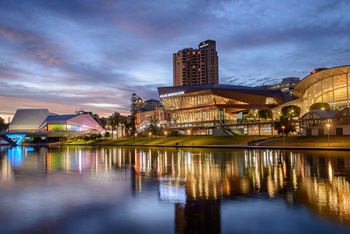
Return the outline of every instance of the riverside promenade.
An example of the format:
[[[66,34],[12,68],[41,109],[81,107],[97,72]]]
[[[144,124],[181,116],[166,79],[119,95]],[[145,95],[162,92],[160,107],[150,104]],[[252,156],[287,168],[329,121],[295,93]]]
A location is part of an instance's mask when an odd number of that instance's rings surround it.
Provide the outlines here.
[[[233,137],[199,136],[194,136],[186,137],[154,137],[150,138],[144,137],[132,138],[125,138],[110,140],[112,139],[100,139],[96,141],[88,141],[84,140],[72,141],[66,141],[58,142],[54,145],[48,143],[48,146],[58,146],[62,145],[69,146],[126,146],[149,147],[164,147],[187,148],[218,148],[267,149],[282,149],[305,150],[329,150],[350,151],[350,136],[331,136],[329,139],[327,136],[319,137],[297,136],[289,136],[284,138],[280,137],[272,137],[266,138],[266,136],[237,136]],[[31,145],[26,143],[25,143],[22,145]]]
[[[336,150],[341,151],[350,151],[350,147],[336,147],[328,146],[324,147],[324,146],[320,147],[306,146],[296,146],[284,145],[275,146],[277,145],[272,146],[268,146],[255,144],[239,144],[217,145],[163,145],[140,144],[124,145],[118,144],[116,145],[108,145],[111,146],[128,146],[149,147],[165,147],[186,148],[222,148],[243,149],[279,149],[300,150],[332,150],[332,151]]]

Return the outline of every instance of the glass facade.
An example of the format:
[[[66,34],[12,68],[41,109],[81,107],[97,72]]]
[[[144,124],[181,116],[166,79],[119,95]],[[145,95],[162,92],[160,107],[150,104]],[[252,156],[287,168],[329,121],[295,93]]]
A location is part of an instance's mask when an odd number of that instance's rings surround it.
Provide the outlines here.
[[[345,108],[350,107],[350,96],[349,75],[350,71],[348,69],[346,65],[345,67],[341,67],[342,71],[341,72],[336,68],[327,69],[327,73],[323,73],[321,77],[316,73],[303,79],[313,84],[308,85],[304,83],[305,89],[306,90],[302,90],[302,94],[299,99],[294,100],[279,106],[273,109],[273,119],[278,119],[281,114],[281,109],[286,106],[293,105],[298,105],[301,109],[301,117],[308,112],[311,105],[315,103],[329,103],[331,110],[341,110]],[[335,75],[330,75],[335,71],[339,73]]]
[[[74,125],[58,124],[50,124],[40,129],[39,132],[59,132],[68,132],[66,131],[72,132],[76,132],[87,131],[90,129],[86,127],[79,127]]]
[[[195,95],[191,96],[180,96],[174,97],[162,98],[162,103],[166,110],[174,110],[192,108],[202,107],[216,105],[238,104],[243,105],[247,105],[248,103],[243,102],[227,98],[222,97],[215,95]]]
[[[199,135],[224,134],[264,134],[268,135],[273,134],[273,128],[271,127],[270,120],[260,120],[256,115],[253,119],[260,123],[258,125],[266,124],[257,130],[251,126],[248,122],[242,121],[242,117],[243,111],[248,111],[253,108],[257,111],[259,109],[268,109],[278,105],[275,94],[270,92],[261,91],[261,89],[257,89],[257,93],[253,93],[251,89],[246,90],[230,86],[228,87],[224,86],[221,93],[220,87],[212,87],[217,90],[213,92],[210,87],[198,87],[187,90],[176,89],[163,91],[160,91],[160,96],[164,109],[171,115],[171,119],[165,127],[176,129],[182,134]]]
[[[188,126],[194,126],[198,125],[209,126],[215,126],[220,120],[224,121],[222,123],[229,121],[236,121],[236,119],[235,115],[229,114],[219,110],[220,109],[205,109],[203,110],[196,110],[183,112],[175,113],[173,115],[173,120],[175,125],[181,126],[183,124],[192,124],[190,125],[185,125]]]
[[[215,105],[224,105],[237,104],[246,105],[246,103],[231,99],[222,97],[216,95],[210,94],[212,95],[202,95],[180,96],[164,98],[162,100],[163,105],[166,110],[170,111],[174,111],[172,114],[172,126],[177,128],[182,127],[212,127],[224,124],[236,122],[236,114],[225,113],[225,109],[220,109]]]
[[[333,110],[340,110],[349,107],[349,94],[350,90],[349,83],[349,73],[338,75],[328,77],[317,82],[308,87],[305,91],[302,98],[303,102],[302,103],[302,112],[304,113],[308,112],[308,107],[315,103],[328,103]]]

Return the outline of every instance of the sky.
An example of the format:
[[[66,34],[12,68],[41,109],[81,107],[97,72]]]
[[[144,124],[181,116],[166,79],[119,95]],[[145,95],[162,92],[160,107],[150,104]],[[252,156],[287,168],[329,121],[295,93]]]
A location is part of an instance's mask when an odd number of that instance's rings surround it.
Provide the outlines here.
[[[149,1],[137,0],[0,0],[0,116],[6,121],[20,108],[47,108],[50,112],[60,114],[70,114],[78,110],[91,111],[102,117],[106,117],[116,112],[126,115],[130,114],[131,95],[135,93],[145,101],[152,98],[159,100],[156,87],[173,86],[172,54],[185,48],[197,48],[200,42],[208,39],[215,40],[219,59],[219,84],[253,86],[279,83],[284,77],[295,77],[304,78],[315,68],[332,67],[350,64],[350,1],[344,0],[156,0]]]

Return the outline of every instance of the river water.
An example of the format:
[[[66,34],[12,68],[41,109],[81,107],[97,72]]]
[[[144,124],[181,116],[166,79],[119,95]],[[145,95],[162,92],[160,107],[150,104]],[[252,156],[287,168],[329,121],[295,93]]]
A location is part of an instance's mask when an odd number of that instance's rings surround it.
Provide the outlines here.
[[[111,147],[61,147],[52,148],[0,147],[0,233],[294,233],[350,233],[350,152],[340,151],[300,151],[278,150],[171,148]]]

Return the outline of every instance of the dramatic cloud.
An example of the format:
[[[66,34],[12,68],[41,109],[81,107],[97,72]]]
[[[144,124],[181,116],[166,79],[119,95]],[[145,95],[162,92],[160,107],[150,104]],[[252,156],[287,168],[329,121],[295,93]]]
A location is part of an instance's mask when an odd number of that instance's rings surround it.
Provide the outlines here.
[[[125,114],[129,114],[131,94],[135,92],[144,100],[152,98],[159,99],[156,87],[172,85],[172,54],[184,48],[196,48],[201,41],[208,39],[216,40],[219,59],[219,83],[252,86],[279,83],[282,78],[291,76],[303,78],[316,67],[330,67],[350,64],[350,32],[348,28],[350,24],[350,2],[345,0],[332,1],[326,0],[295,1],[279,0],[262,1],[258,0],[195,0],[191,1],[181,0],[128,1],[124,0],[109,1],[105,0],[46,0],[24,1],[0,0],[0,116],[6,118],[13,115],[18,108],[47,108],[54,113],[71,113],[78,109],[94,112],[102,116],[107,116],[116,111]]]

